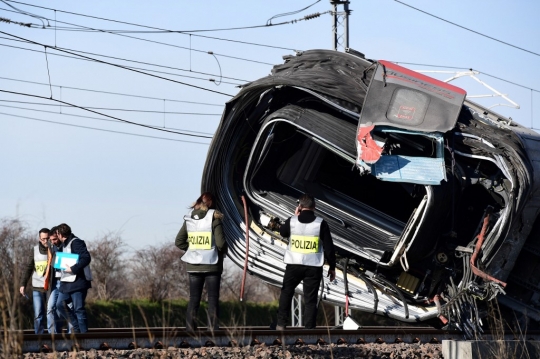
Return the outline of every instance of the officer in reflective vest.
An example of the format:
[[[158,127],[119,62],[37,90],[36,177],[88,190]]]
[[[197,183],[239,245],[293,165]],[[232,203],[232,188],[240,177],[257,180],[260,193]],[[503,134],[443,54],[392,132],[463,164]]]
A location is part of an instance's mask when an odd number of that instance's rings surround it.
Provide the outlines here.
[[[28,260],[26,268],[22,274],[21,281],[20,294],[27,297],[25,291],[28,280],[32,278],[34,316],[34,327],[36,335],[44,332],[46,317],[46,311],[45,307],[47,290],[46,285],[47,284],[46,277],[50,270],[49,261],[51,255],[48,249],[49,229],[43,227],[39,232],[39,243],[33,249],[32,255]]]
[[[196,320],[204,285],[206,285],[208,296],[208,326],[210,330],[219,328],[219,293],[221,276],[223,269],[223,260],[226,253],[227,246],[223,232],[221,220],[224,216],[216,210],[213,195],[209,192],[204,192],[191,207],[192,211],[184,218],[184,223],[175,240],[175,245],[186,253],[180,258],[187,263],[186,268],[189,276],[190,294],[186,317],[186,329],[191,332],[197,328]]]
[[[214,217],[215,210],[209,209],[204,218],[199,219],[191,218],[193,211],[192,211],[186,216],[184,218],[186,224],[188,235],[188,249],[181,259],[185,262],[192,264],[207,264],[209,265],[218,263],[218,253],[215,244],[215,240],[212,234],[212,224]]]
[[[328,274],[331,282],[335,279],[335,269],[336,261],[334,247],[328,224],[321,218],[315,216],[315,198],[309,194],[303,194],[299,200],[299,205],[295,211],[295,215],[288,219],[280,228],[280,234],[285,238],[289,238],[289,243],[284,256],[284,263],[287,263],[280,297],[276,330],[283,330],[288,322],[291,306],[291,302],[295,292],[295,288],[303,281],[303,285],[305,308],[305,329],[315,328],[317,312],[317,296],[323,274],[323,266],[325,258],[329,265]]]

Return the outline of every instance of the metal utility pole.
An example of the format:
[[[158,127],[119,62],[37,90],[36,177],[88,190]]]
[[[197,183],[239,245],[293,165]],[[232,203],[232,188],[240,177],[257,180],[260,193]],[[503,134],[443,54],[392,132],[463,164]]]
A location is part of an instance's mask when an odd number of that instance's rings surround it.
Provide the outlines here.
[[[338,51],[345,51],[345,49],[349,48],[349,23],[348,19],[350,14],[349,5],[350,1],[329,0],[333,8],[332,12],[333,18],[332,34],[333,40],[333,50]],[[342,11],[338,11],[338,6],[340,5],[344,6]]]

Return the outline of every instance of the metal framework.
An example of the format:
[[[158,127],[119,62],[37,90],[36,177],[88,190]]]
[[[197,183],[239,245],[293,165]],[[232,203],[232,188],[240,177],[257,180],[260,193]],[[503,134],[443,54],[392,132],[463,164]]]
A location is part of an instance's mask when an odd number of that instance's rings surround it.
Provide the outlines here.
[[[350,1],[343,1],[329,0],[333,8],[332,12],[331,12],[333,19],[332,31],[333,45],[332,49],[336,51],[345,51],[349,46],[349,27],[348,18],[350,13],[349,6]],[[342,11],[338,11],[338,6],[340,5],[344,6]]]
[[[479,95],[467,95],[468,99],[476,98],[500,97],[509,102],[507,103],[500,103],[492,105],[488,108],[492,108],[498,106],[502,106],[514,108],[519,109],[520,105],[509,98],[507,94],[501,93],[478,78],[477,76],[481,72],[472,70],[464,71],[448,71],[426,70],[415,70],[416,72],[423,73],[433,73],[448,74],[452,74],[453,76],[443,81],[448,83],[459,78],[468,76],[476,81],[494,93],[489,94]]]
[[[303,315],[302,310],[302,295],[300,294],[295,294],[297,295],[293,296],[291,308],[291,326],[294,327],[299,327],[303,325],[302,320]]]

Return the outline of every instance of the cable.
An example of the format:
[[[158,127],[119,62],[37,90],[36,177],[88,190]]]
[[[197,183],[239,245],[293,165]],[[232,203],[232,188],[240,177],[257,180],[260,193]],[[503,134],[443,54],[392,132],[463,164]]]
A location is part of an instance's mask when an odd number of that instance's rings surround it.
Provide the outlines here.
[[[38,29],[69,31],[92,32],[100,32],[124,37],[141,41],[153,43],[161,45],[203,53],[208,53],[208,51],[204,50],[195,49],[173,44],[131,36],[112,31],[88,27],[72,23],[46,18],[47,20],[70,25],[77,27],[78,28],[71,28],[55,26],[50,26],[43,28],[35,24],[27,23],[17,23],[7,19],[0,17],[0,21],[14,23],[31,28]],[[212,53],[216,56],[224,57],[233,59],[267,65],[273,65],[273,64],[256,60],[216,53]],[[1,10],[18,13],[12,10],[4,9],[0,8]]]
[[[223,107],[223,104],[214,104],[210,103],[198,102],[179,100],[160,98],[137,95],[122,93],[112,92],[100,90],[96,90],[65,86],[52,84],[53,87],[58,87],[60,88],[97,93],[109,94],[130,97],[147,99],[164,101],[170,102],[185,103],[201,105]],[[49,86],[49,84],[31,81],[9,78],[4,77],[0,77],[0,79],[18,82]]]
[[[40,44],[40,46],[46,46],[51,49],[56,49],[56,50],[70,53],[69,51],[73,52],[73,55],[82,57],[86,60],[91,61],[102,61],[77,54],[78,53],[90,54],[90,55],[113,59],[123,61],[136,63],[158,67],[171,69],[179,71],[189,72],[207,75],[212,76],[218,76],[218,75],[179,68],[134,60],[105,55],[77,50],[59,47],[53,47],[48,45]],[[43,51],[28,49],[12,45],[0,44],[0,46],[11,47],[24,50],[42,53]],[[31,40],[26,41],[22,40],[18,40],[2,37],[0,35],[0,39],[5,39],[11,41],[34,44]],[[223,78],[235,80],[245,82],[250,82],[247,80],[240,79],[229,77],[223,76]],[[183,75],[176,75],[178,76],[203,80],[209,80],[191,76]],[[133,69],[136,67],[130,67],[122,65],[114,65],[117,66],[123,66]],[[239,85],[235,83],[231,83],[227,82],[228,84]],[[60,56],[62,55],[56,54],[50,54],[53,55]],[[66,57],[71,58],[71,57],[64,55],[62,56]],[[145,70],[148,71],[156,71],[154,70]]]
[[[130,69],[134,69],[157,73],[164,74],[186,78],[194,79],[198,80],[211,81],[211,77],[210,79],[173,73],[162,71],[143,68],[139,67],[129,66],[124,66]],[[49,55],[79,60],[80,61],[86,61],[93,62],[92,60],[76,57],[78,56],[71,56],[59,54],[51,53]],[[40,53],[44,53],[44,51],[29,49],[12,45],[0,44],[0,46],[8,47],[27,51]],[[223,83],[229,84],[237,86],[241,86],[240,84],[223,81]],[[181,71],[188,71],[190,70],[178,69]],[[200,72],[192,71],[192,72],[204,74]],[[4,37],[0,37],[0,39],[5,39]],[[10,39],[8,40],[15,41],[19,41]],[[156,66],[161,66],[159,65],[153,65]],[[249,82],[248,80],[244,82]]]
[[[165,114],[177,114],[186,115],[209,116],[221,116],[221,114],[204,113],[190,112],[182,112],[166,111],[144,110],[122,109],[116,108],[100,107],[84,106],[80,106],[87,109],[100,110],[118,111],[131,112],[150,113]],[[25,104],[31,104],[36,105],[47,106],[62,107],[62,105],[56,104],[51,104],[34,102],[30,102],[10,100],[4,100],[0,99],[0,102],[20,103]]]
[[[484,37],[503,44],[534,55],[540,56],[540,54],[520,47],[484,34],[455,23],[422,10],[407,4],[403,2],[398,0],[393,0],[396,2],[413,9],[435,18],[468,31]]]
[[[316,1],[310,5],[299,10],[294,11],[286,13],[279,14],[274,16],[267,20],[267,25],[270,24],[271,26],[271,20],[277,18],[292,15],[296,14],[305,10],[313,6],[322,0],[318,0]]]
[[[138,24],[103,18],[93,16],[84,14],[71,12],[49,8],[41,6],[10,0],[6,0],[6,1],[43,9],[47,10],[56,11],[68,14],[85,17],[92,18],[105,21],[114,22],[140,27],[153,29],[164,30],[164,29],[157,28]],[[208,36],[196,34],[191,34],[179,33],[185,35],[190,35],[199,37],[215,39],[216,40],[234,42],[249,45],[278,49],[296,51],[296,49],[282,47],[264,44],[253,43],[236,40],[219,38],[215,37]],[[173,32],[174,31],[166,30],[169,32]]]
[[[30,40],[14,35],[1,31],[0,33],[9,36],[37,45],[41,46],[48,47],[57,51],[64,52],[75,56],[79,56],[96,62],[128,70],[134,72],[157,78],[195,88],[202,90],[219,94],[231,97],[233,97],[233,95],[214,90],[209,89],[202,87],[178,81],[164,77],[152,74],[142,71],[133,69],[120,65],[93,58],[75,53],[61,49],[49,46]]]
[[[540,90],[533,89],[533,88],[510,81],[493,75],[488,74],[480,70],[472,69],[474,68],[458,67],[445,66],[437,65],[423,64],[406,62],[392,61],[393,63],[398,64],[402,64],[419,66],[443,68],[456,69],[462,70],[477,71],[482,74],[499,80],[505,82],[536,92],[540,92]]]
[[[223,31],[238,30],[242,30],[260,28],[270,27],[291,24],[304,20],[310,20],[305,18],[299,19],[273,24],[257,25],[227,28],[209,29],[183,30],[173,30],[161,29],[149,26],[140,25],[132,23],[98,17],[76,13],[60,10],[43,7],[20,2],[11,0],[0,0],[5,3],[9,6],[6,1],[40,8],[50,10],[57,11],[74,15],[83,16],[96,19],[120,23],[129,25],[142,27],[150,29],[154,29],[156,31],[148,31],[144,32],[140,31],[128,31],[131,33],[153,33],[157,32],[176,33],[183,33],[206,32]]]
[[[51,114],[58,115],[68,116],[80,118],[97,120],[122,124],[127,124],[124,122],[118,121],[116,120],[96,117],[90,116],[78,115],[62,112],[57,112],[38,109],[34,109],[30,108],[15,106],[4,105],[0,105],[0,107],[3,107],[23,110],[27,111],[31,111]],[[153,126],[155,127],[164,128],[181,131],[194,133],[205,134],[212,136],[214,135],[211,133],[177,128],[173,127],[159,126]]]
[[[1,115],[9,116],[14,117],[28,119],[41,122],[56,124],[68,126],[73,127],[88,129],[106,132],[127,135],[156,139],[171,141],[188,143],[206,145],[210,144],[206,143],[191,141],[176,139],[167,138],[154,136],[145,135],[130,133],[119,131],[109,130],[91,127],[64,123],[59,122],[40,119],[24,116],[16,115],[0,112]]]
[[[42,96],[17,92],[5,90],[0,89],[0,92],[8,93],[18,95],[38,98],[46,100],[50,100],[64,104],[73,107],[77,108],[100,115],[106,117],[131,124],[143,127],[157,130],[165,132],[177,134],[194,137],[207,138],[212,138],[212,136],[199,135],[173,131],[148,125],[138,123],[122,119],[112,116],[95,111],[73,104],[67,102],[52,98],[47,98]]]

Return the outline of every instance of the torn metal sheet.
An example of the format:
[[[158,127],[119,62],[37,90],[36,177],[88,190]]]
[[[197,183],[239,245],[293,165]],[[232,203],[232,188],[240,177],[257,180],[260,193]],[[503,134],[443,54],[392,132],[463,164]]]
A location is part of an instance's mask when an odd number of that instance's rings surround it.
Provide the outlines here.
[[[512,310],[522,305],[525,317],[540,305],[540,223],[537,218],[540,207],[540,187],[537,179],[540,172],[540,136],[535,132],[464,98],[465,91],[384,61],[374,62],[354,55],[325,50],[309,50],[287,58],[283,64],[275,66],[271,75],[245,85],[226,106],[222,119],[211,144],[203,173],[202,190],[217,193],[219,209],[225,213],[223,228],[229,247],[229,259],[242,268],[247,255],[248,272],[280,287],[285,268],[283,256],[288,240],[279,235],[279,225],[295,212],[297,197],[308,191],[317,199],[316,215],[328,221],[339,258],[337,280],[331,283],[325,275],[322,300],[339,305],[345,305],[345,272],[348,279],[350,308],[392,317],[402,321],[425,321],[460,329],[468,336],[480,333],[483,308],[486,302],[498,296],[509,296]],[[241,195],[247,196],[250,244],[247,251],[244,212]],[[416,102],[408,103],[412,95]]]

